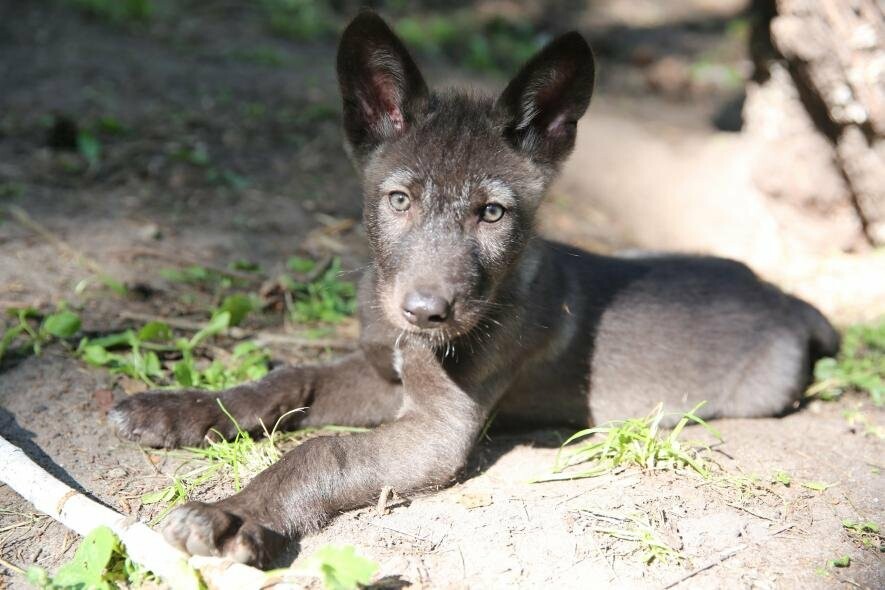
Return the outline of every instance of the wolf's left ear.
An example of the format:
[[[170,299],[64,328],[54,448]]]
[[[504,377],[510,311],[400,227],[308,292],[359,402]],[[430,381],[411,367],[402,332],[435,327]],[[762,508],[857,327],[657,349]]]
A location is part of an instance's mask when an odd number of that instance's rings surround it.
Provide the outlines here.
[[[407,129],[425,106],[428,98],[428,89],[416,65],[403,44],[380,17],[372,11],[363,11],[350,23],[342,34],[337,57],[338,78],[343,101],[344,130],[348,141],[358,159],[364,156],[384,140],[397,136]]]
[[[497,101],[496,108],[505,121],[505,135],[515,148],[526,153],[537,162],[554,167],[567,156],[574,146],[577,122],[587,109],[593,92],[595,69],[593,54],[588,44],[578,32],[571,32],[556,38],[531,59],[508,85]]]

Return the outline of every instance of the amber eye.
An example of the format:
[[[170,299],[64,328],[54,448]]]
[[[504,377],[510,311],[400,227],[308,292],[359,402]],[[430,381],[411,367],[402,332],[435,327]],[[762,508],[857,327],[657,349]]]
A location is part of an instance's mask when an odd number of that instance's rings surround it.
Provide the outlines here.
[[[388,199],[390,204],[393,209],[399,212],[403,212],[409,209],[411,204],[411,200],[407,194],[401,191],[394,191],[389,194]]]
[[[502,205],[495,203],[489,203],[482,208],[480,215],[481,220],[488,223],[493,223],[499,221],[503,216],[506,210]]]

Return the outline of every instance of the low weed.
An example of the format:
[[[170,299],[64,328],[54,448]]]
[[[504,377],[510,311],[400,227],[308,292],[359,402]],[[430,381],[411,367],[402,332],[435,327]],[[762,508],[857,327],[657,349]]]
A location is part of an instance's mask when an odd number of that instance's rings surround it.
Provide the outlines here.
[[[635,513],[623,518],[619,517],[611,520],[621,521],[624,525],[617,527],[601,527],[593,528],[594,532],[600,533],[619,540],[626,541],[634,545],[637,551],[641,551],[643,562],[648,565],[655,561],[663,563],[678,562],[683,559],[680,553],[663,540],[652,525],[647,515],[640,513]]]
[[[786,487],[790,487],[794,481],[788,473],[780,471],[767,478],[761,477],[755,474],[737,473],[718,473],[708,480],[712,488],[722,493],[731,500],[742,506],[752,503],[757,506],[762,498],[782,502],[782,498],[775,491],[773,485],[777,483]]]
[[[660,404],[646,417],[615,421],[600,426],[579,431],[566,440],[558,453],[551,473],[534,480],[538,482],[596,477],[608,473],[620,467],[638,467],[642,469],[691,469],[705,478],[709,477],[708,467],[698,456],[698,452],[709,447],[701,443],[679,440],[683,430],[690,421],[702,425],[717,439],[721,439],[720,434],[695,413],[706,402],[702,402],[689,411],[683,414],[673,429],[665,434],[660,426],[661,420],[666,416]],[[589,468],[575,470],[570,468],[589,463]],[[573,447],[568,446],[577,441],[583,441]]]
[[[877,550],[880,552],[885,552],[885,539],[878,524],[872,521],[860,521],[856,522],[848,519],[842,521],[842,525],[851,538],[859,542],[864,548]]]
[[[786,487],[790,487],[792,480],[792,476],[788,473],[784,471],[780,470],[772,475],[770,480],[772,484],[777,483],[782,485]]]
[[[801,482],[801,486],[807,489],[821,493],[832,487],[838,485],[838,483],[829,483],[821,481],[809,481],[805,482]]]
[[[841,349],[835,358],[823,358],[816,363],[814,371],[815,383],[807,390],[807,395],[814,395],[824,400],[838,399],[844,392],[853,390],[867,393],[875,405],[880,406],[885,404],[885,318],[875,323],[853,326],[844,331]]]
[[[26,573],[27,580],[35,587],[48,590],[79,588],[94,590],[110,590],[122,587],[135,588],[140,587],[152,577],[150,573],[127,557],[125,549],[115,534],[108,527],[100,526],[87,535],[80,543],[71,561],[61,567],[53,577],[45,570],[34,565]]]
[[[77,314],[62,307],[57,312],[41,317],[40,312],[32,308],[9,308],[6,313],[13,318],[13,323],[3,334],[0,338],[0,360],[16,343],[20,343],[20,348],[31,350],[35,355],[39,355],[43,347],[54,338],[65,339],[73,337],[79,330],[81,326],[81,320]]]
[[[311,324],[322,323],[338,323],[355,312],[356,304],[356,287],[351,281],[340,280],[341,268],[340,259],[334,258],[330,265],[321,275],[311,282],[300,282],[288,277],[283,277],[283,287],[292,294],[293,299],[289,309],[291,317],[295,322]],[[289,268],[298,273],[308,273],[314,269],[315,261],[298,257],[292,257],[288,262]]]
[[[281,296],[289,315],[294,322],[305,324],[336,324],[355,313],[356,306],[356,287],[354,283],[341,278],[342,272],[340,258],[333,258],[322,272],[318,272],[318,262],[309,258],[294,256],[287,260],[287,269],[292,273],[284,273],[272,282],[267,290]],[[160,271],[162,277],[169,281],[192,285],[200,290],[209,291],[219,298],[225,297],[216,311],[230,311],[232,315],[232,325],[238,325],[247,314],[272,305],[266,300],[273,295],[250,293],[235,293],[224,295],[234,289],[242,290],[247,283],[237,276],[226,275],[220,270],[197,265],[180,268],[168,268]],[[241,272],[257,272],[257,268],[242,269],[231,264],[231,270]]]
[[[853,432],[859,432],[863,435],[881,439],[885,439],[885,428],[875,423],[868,415],[856,408],[844,409],[842,415]]]
[[[218,309],[205,326],[190,338],[173,339],[171,329],[164,322],[150,322],[137,331],[130,330],[94,339],[84,338],[76,350],[84,361],[94,366],[104,367],[116,374],[122,374],[140,381],[153,388],[164,385],[215,390],[226,388],[246,381],[258,379],[267,374],[269,358],[267,352],[250,342],[238,343],[226,363],[216,358],[207,366],[198,362],[195,352],[209,339],[227,330],[231,325],[233,313],[230,309]],[[166,358],[177,358],[170,370],[161,360],[161,355]]]

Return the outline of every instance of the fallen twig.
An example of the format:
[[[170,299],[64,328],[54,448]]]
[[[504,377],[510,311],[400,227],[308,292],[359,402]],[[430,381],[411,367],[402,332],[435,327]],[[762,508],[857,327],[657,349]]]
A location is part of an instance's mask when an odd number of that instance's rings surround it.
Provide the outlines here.
[[[169,545],[159,534],[148,527],[94,501],[57,480],[28,458],[23,451],[0,436],[0,462],[4,467],[0,474],[0,479],[36,508],[83,536],[102,525],[107,526],[118,536],[125,547],[129,558],[145,567],[176,589],[200,589],[200,577],[188,564],[188,555]]]
[[[678,579],[663,587],[663,590],[668,590],[701,573],[718,565],[742,551],[748,547],[748,545],[739,545],[723,551],[718,557],[706,563]]]
[[[76,262],[101,277],[108,277],[110,276],[97,261],[87,256],[67,243],[44,226],[33,220],[24,209],[16,206],[9,206],[8,211],[13,218],[20,224],[43,238],[61,251],[75,259]]]
[[[740,545],[727,549],[722,552],[715,558],[709,561],[692,571],[664,586],[662,590],[668,590],[675,587],[699,574],[716,566],[736,555],[751,546],[759,543],[759,541],[745,545]],[[777,535],[795,526],[794,524],[788,523],[769,533],[769,538]]]
[[[248,282],[256,282],[266,279],[261,273],[250,273],[238,271],[204,262],[181,254],[169,253],[158,250],[146,248],[132,248],[124,251],[120,254],[131,259],[142,257],[152,257],[187,266],[199,266],[219,274]]]

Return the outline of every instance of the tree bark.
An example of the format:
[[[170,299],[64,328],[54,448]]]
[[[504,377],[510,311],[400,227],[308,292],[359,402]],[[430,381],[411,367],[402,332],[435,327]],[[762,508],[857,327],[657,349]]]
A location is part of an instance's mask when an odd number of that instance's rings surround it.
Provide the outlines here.
[[[748,88],[744,115],[746,132],[757,138],[761,147],[754,168],[754,179],[761,190],[772,197],[802,208],[828,222],[830,238],[847,250],[863,244],[885,245],[885,15],[880,0],[757,0],[756,13],[762,18],[755,32],[751,46],[756,72]]]

